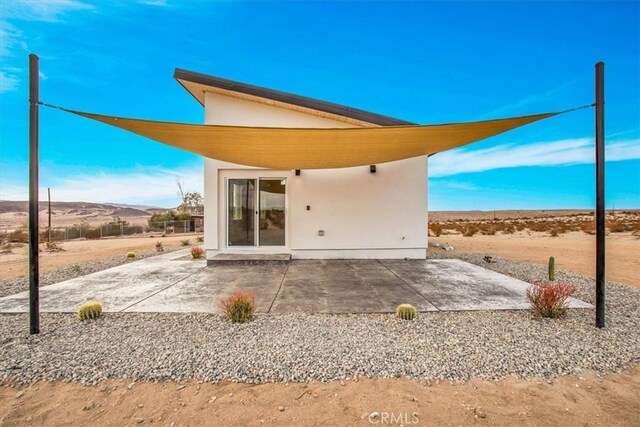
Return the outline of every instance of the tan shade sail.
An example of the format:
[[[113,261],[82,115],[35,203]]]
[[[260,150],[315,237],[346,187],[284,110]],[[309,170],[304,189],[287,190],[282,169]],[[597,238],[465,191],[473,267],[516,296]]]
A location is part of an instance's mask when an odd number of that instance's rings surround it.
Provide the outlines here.
[[[114,117],[71,110],[67,111],[127,130],[165,144],[207,157],[236,164],[281,170],[341,168],[377,164],[428,155],[469,144],[560,113],[549,113],[495,120],[454,124],[335,129],[249,127],[184,124]]]

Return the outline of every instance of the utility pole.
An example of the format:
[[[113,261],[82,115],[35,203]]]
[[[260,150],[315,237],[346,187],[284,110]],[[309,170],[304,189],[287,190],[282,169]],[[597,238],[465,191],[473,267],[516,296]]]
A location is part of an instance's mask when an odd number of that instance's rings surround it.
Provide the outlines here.
[[[29,294],[30,334],[38,334],[40,330],[39,301],[39,59],[37,55],[30,53],[29,58],[29,284]]]
[[[604,89],[604,62],[598,62],[595,66],[595,146],[596,168],[596,300],[596,326],[599,328],[605,328],[605,209],[605,159],[604,106],[605,102]]]

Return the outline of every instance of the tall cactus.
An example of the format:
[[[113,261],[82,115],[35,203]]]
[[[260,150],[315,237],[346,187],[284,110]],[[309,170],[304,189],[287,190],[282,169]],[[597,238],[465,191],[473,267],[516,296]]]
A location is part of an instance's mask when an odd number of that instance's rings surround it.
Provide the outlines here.
[[[555,260],[553,256],[552,255],[549,259],[548,268],[548,272],[549,280],[553,282],[554,280],[555,282]]]

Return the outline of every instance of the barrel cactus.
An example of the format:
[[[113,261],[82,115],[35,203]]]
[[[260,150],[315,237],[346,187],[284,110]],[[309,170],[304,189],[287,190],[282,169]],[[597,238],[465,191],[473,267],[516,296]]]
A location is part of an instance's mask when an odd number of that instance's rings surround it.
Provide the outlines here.
[[[553,282],[554,280],[555,282],[555,260],[553,256],[549,258],[548,269],[548,271],[549,281]]]
[[[89,301],[79,306],[77,313],[77,317],[81,320],[94,319],[101,316],[103,308],[101,303],[96,301]]]
[[[134,252],[128,252],[126,255],[127,258],[132,259],[136,257],[136,253]]]
[[[396,309],[396,316],[399,318],[403,320],[412,320],[416,317],[417,313],[417,312],[416,308],[412,305],[408,304],[400,304]]]

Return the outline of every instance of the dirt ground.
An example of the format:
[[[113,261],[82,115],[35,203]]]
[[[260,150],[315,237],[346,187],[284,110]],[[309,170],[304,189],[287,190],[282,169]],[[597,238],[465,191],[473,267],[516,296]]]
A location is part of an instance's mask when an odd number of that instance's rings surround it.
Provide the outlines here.
[[[59,246],[65,251],[49,253],[43,250],[40,254],[40,271],[45,272],[96,259],[106,258],[119,255],[125,256],[128,251],[141,252],[154,251],[156,242],[161,241],[166,249],[179,247],[181,240],[188,239],[195,244],[197,235],[190,234],[166,237],[143,237],[117,238],[94,240],[81,240],[64,242]],[[6,280],[28,275],[28,245],[24,244],[19,247],[12,248],[12,254],[0,254],[0,280]]]
[[[475,235],[471,237],[465,237],[459,234],[443,235],[439,237],[429,237],[430,242],[453,245],[455,252],[468,252],[493,254],[497,256],[547,265],[549,256],[554,256],[556,268],[564,269],[586,275],[595,277],[595,236],[590,235],[579,232],[572,232],[553,237],[540,233],[525,233],[506,235]],[[640,240],[629,233],[610,233],[606,240],[607,250],[606,273],[609,280],[640,287]],[[442,251],[438,248],[430,248],[431,251]]]
[[[600,379],[592,373],[558,378],[551,383],[541,380],[524,380],[512,378],[496,383],[475,380],[462,384],[443,383],[430,385],[405,379],[365,379],[344,382],[297,384],[266,384],[258,385],[227,383],[216,384],[136,383],[130,388],[128,380],[112,380],[93,386],[56,382],[41,382],[25,388],[0,387],[0,425],[34,425],[59,426],[92,423],[103,425],[126,425],[147,424],[170,425],[339,425],[343,426],[376,425],[534,425],[539,426],[640,425],[640,401],[637,394],[640,389],[640,366],[620,374],[612,374]]]

